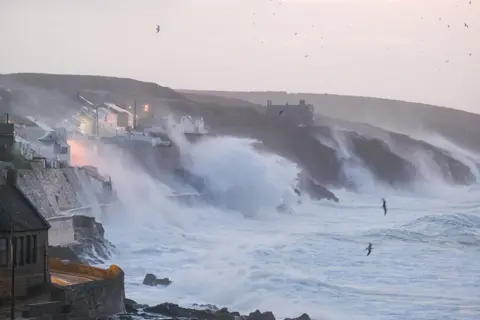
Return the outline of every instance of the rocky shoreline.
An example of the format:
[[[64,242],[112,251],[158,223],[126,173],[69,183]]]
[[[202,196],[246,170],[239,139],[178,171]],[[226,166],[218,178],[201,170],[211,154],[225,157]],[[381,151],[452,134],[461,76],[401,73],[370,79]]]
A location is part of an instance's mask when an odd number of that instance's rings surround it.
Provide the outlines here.
[[[125,320],[144,319],[182,319],[211,320],[276,320],[275,315],[270,311],[262,312],[258,309],[252,312],[247,315],[243,315],[238,312],[228,310],[228,308],[219,308],[213,305],[194,305],[194,308],[190,308],[182,307],[176,304],[166,302],[153,306],[139,304],[133,300],[126,298],[125,305],[126,314],[117,315],[117,319]],[[311,320],[310,316],[305,313],[295,318],[285,318],[285,320]]]

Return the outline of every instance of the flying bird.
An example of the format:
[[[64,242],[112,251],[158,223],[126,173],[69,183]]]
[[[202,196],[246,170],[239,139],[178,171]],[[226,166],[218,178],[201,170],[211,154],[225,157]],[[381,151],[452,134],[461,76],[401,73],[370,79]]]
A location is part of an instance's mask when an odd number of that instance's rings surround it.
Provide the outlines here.
[[[282,115],[284,111],[284,109],[281,109],[278,114],[278,115]]]
[[[470,28],[469,27],[465,22],[464,25],[466,28]]]
[[[386,201],[383,197],[382,200],[382,207],[384,211],[384,216],[386,216],[387,212],[387,208]]]
[[[158,25],[157,24],[156,33],[159,33],[160,31],[160,26]]]
[[[368,257],[371,253],[372,249],[372,245],[370,242],[368,246],[365,250],[367,251],[367,255]]]

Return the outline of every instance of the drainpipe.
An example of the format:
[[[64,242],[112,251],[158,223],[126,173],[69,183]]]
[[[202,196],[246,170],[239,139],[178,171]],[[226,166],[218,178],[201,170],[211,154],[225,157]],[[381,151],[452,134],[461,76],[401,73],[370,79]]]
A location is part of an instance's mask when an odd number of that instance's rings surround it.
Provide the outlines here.
[[[15,231],[15,227],[13,218],[12,216],[11,227],[11,320],[15,320],[15,263],[16,257],[15,250],[16,252],[15,237],[14,238]]]

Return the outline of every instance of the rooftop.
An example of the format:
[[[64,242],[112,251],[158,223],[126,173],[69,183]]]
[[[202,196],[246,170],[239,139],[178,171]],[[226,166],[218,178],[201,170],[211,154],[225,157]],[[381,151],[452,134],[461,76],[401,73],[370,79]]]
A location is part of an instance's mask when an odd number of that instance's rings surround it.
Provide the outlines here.
[[[0,231],[6,232],[10,232],[12,221],[14,222],[16,231],[48,230],[50,226],[49,224],[43,216],[36,208],[16,185],[13,175],[19,174],[15,171],[11,170],[6,173],[8,176],[6,185],[0,185]]]

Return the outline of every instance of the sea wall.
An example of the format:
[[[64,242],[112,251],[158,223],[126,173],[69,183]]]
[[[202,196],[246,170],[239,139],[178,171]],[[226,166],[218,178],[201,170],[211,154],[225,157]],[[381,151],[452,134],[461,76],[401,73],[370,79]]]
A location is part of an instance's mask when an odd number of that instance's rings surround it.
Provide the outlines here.
[[[107,269],[103,269],[75,263],[64,263],[58,259],[52,259],[50,262],[50,268],[51,272],[62,273],[82,276],[94,279],[93,281],[61,287],[57,287],[52,293],[52,300],[61,301],[65,304],[70,306],[69,315],[72,318],[93,319],[111,316],[116,314],[125,312],[124,272],[117,265],[112,265]]]
[[[99,180],[102,178],[91,173],[91,168],[75,167],[67,167],[69,168],[55,169],[36,168],[30,170],[24,169],[18,170],[18,176],[17,183],[19,187],[30,200],[46,218],[54,217],[63,212],[100,203],[107,203],[112,200],[111,183],[109,188],[108,181]],[[5,173],[0,174],[0,184],[5,178]]]
[[[101,223],[97,222],[94,217],[78,215],[70,216],[58,216],[47,219],[51,226],[49,233],[49,245],[59,247],[68,247],[83,263],[94,264],[104,263],[105,260],[109,259],[111,255],[115,250],[115,246],[104,238],[104,229]]]

